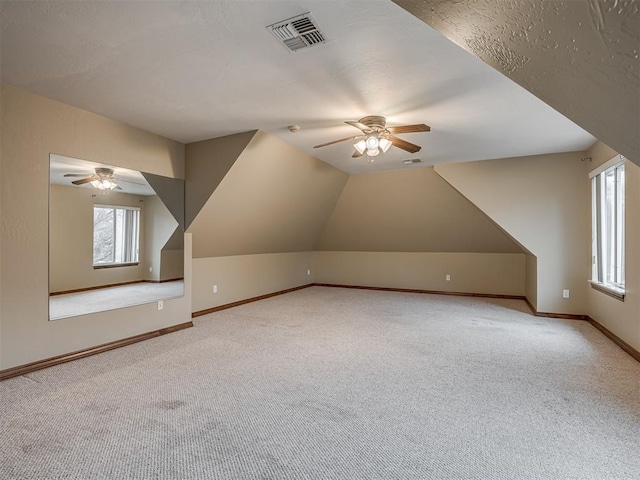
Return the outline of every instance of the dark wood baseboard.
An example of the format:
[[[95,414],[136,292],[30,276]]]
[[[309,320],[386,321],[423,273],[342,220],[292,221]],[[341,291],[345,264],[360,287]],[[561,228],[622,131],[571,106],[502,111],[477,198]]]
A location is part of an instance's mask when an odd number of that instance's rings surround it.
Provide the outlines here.
[[[56,292],[52,292],[48,295],[53,296],[67,294],[84,292],[89,291],[121,286],[136,284],[145,282],[142,280],[135,280],[137,281],[132,281],[116,283],[97,286],[87,287]]]
[[[585,319],[593,326],[610,339],[624,351],[637,361],[640,362],[640,352],[627,343],[609,330],[604,326],[589,316]]]
[[[440,295],[463,296],[489,298],[508,299],[525,300],[525,296],[515,295],[489,294],[479,293],[458,292],[433,290],[411,289],[387,287],[358,286],[352,285],[331,284],[321,283],[315,283],[311,286],[317,286],[335,288],[357,289],[366,290],[383,291],[408,293],[431,294]]]
[[[48,295],[53,296],[75,293],[79,293],[89,291],[109,288],[136,284],[143,283],[152,283],[156,284],[170,282],[174,281],[185,280],[181,277],[179,278],[168,279],[162,280],[140,280],[108,284],[98,286],[86,287],[76,289],[54,292],[52,292]]]
[[[193,327],[193,322],[189,321],[184,323],[179,324],[111,342],[97,346],[50,358],[14,367],[0,371],[0,381],[15,377],[53,366],[104,352],[129,345],[163,335],[171,333],[188,328]]]
[[[523,298],[531,310],[534,316],[540,317],[551,318],[563,319],[570,320],[580,320],[587,321],[589,316],[580,314],[568,314],[545,312],[538,312],[535,308],[526,297]]]
[[[184,280],[183,276],[178,278],[167,279],[156,281],[148,280],[144,280],[147,282],[154,283],[164,283],[168,282],[179,281]]]
[[[307,284],[275,292],[238,301],[202,310],[198,311],[192,313],[192,318],[194,318],[208,314],[250,303],[265,299],[284,294],[314,286],[316,284]]]

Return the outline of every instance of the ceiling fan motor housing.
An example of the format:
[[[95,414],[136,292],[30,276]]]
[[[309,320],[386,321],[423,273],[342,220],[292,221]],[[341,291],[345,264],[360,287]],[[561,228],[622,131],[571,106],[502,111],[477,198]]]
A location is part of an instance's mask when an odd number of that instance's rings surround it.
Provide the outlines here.
[[[104,168],[96,167],[95,170],[96,174],[101,177],[109,177],[113,176],[114,172],[114,170],[110,168]]]
[[[385,130],[386,122],[385,117],[381,116],[365,116],[359,120],[359,123],[365,125],[375,132],[379,132]]]

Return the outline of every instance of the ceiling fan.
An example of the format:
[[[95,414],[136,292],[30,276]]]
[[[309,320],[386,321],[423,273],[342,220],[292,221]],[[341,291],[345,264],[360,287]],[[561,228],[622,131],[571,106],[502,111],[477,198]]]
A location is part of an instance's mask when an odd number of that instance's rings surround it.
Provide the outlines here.
[[[366,116],[357,121],[346,121],[346,123],[361,130],[361,134],[352,136],[337,140],[314,146],[313,148],[318,148],[350,140],[359,140],[354,146],[356,150],[352,156],[354,158],[358,158],[365,154],[371,157],[377,156],[381,151],[386,152],[392,145],[411,153],[415,153],[421,150],[421,147],[412,143],[406,141],[395,136],[395,134],[426,132],[430,132],[430,127],[424,124],[417,124],[391,127],[387,127],[385,117],[381,116]]]
[[[81,179],[70,182],[75,185],[82,185],[87,183],[91,183],[96,188],[103,191],[118,190],[122,190],[122,188],[116,184],[117,179],[114,176],[114,170],[110,168],[100,167],[95,167],[95,174],[93,174]],[[88,174],[79,174],[69,173],[64,175],[64,177],[83,177]]]

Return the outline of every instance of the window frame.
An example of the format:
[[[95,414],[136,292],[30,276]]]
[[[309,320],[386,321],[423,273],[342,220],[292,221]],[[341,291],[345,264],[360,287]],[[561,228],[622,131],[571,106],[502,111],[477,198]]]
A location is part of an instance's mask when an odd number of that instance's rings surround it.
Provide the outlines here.
[[[590,285],[595,289],[620,300],[624,302],[625,292],[625,264],[626,260],[625,249],[625,158],[621,155],[617,155],[589,173],[591,187],[592,257],[592,263]],[[613,180],[613,201],[607,193],[607,182],[609,175]]]
[[[139,265],[140,247],[141,208],[137,207],[120,205],[113,205],[93,204],[92,244],[92,265],[94,270],[120,267],[135,266]],[[130,233],[125,232],[124,236],[129,237],[133,234],[135,237],[135,250],[124,254],[130,257],[127,261],[119,262],[115,261],[107,263],[95,263],[95,250],[96,240],[95,217],[96,208],[114,210],[114,216],[117,210],[133,211],[137,212],[135,230],[134,232]],[[117,236],[116,231],[117,224],[114,220],[114,240]],[[112,259],[115,260],[116,252],[115,244]]]

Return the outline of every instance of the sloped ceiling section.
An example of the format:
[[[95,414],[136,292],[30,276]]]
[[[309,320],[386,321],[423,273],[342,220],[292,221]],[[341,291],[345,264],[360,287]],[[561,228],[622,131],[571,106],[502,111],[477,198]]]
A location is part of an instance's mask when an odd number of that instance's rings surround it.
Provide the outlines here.
[[[162,250],[180,250],[184,249],[184,232],[181,228],[177,228],[170,237],[162,248]]]
[[[184,231],[184,193],[185,195],[184,182],[182,179],[177,179],[155,175],[150,173],[142,172],[142,174],[156,194],[178,223],[180,229]]]
[[[277,253],[311,251],[333,209],[348,178],[347,174],[259,130],[251,139],[197,215],[187,230],[193,234],[193,258],[199,258],[268,253]],[[187,145],[187,179],[189,175],[191,145]]]
[[[448,184],[431,167],[399,171],[351,176],[318,242],[316,250],[335,251],[412,252],[470,252],[493,253],[522,253],[522,249],[508,235],[504,233],[475,206]]]
[[[599,139],[640,166],[640,2],[633,0],[595,0],[573,1],[547,0],[535,1],[519,0],[392,0],[399,5],[522,86]]]
[[[589,183],[587,179],[587,166],[582,160],[585,151],[462,163],[436,166],[434,171],[529,250],[537,259],[537,309],[542,312],[581,313],[586,301],[585,279],[589,277],[589,260],[590,256]],[[569,289],[571,294],[569,299],[562,298],[562,289]]]
[[[187,227],[191,224],[229,170],[258,131],[254,130],[247,132],[225,136],[193,143],[187,144],[185,148],[185,219]]]

